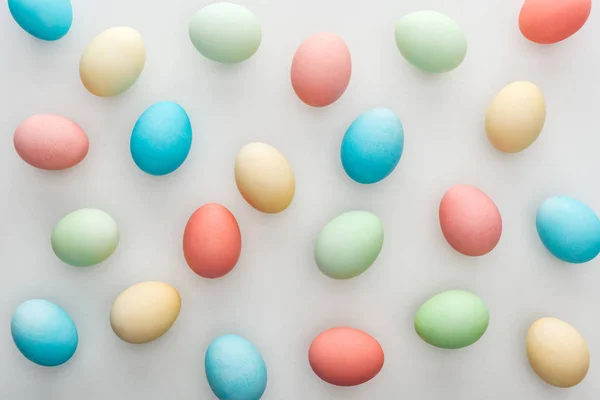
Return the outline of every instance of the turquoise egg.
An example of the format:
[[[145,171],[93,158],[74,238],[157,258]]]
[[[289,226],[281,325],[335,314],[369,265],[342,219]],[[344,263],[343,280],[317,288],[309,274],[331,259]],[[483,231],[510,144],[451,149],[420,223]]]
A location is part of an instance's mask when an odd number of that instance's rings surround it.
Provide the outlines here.
[[[369,111],[361,115],[353,122],[344,135],[341,146],[341,159],[343,167],[349,177],[359,183],[370,184],[378,182],[390,175],[397,165],[403,152],[404,140],[403,128],[400,120],[391,110],[379,108]]]
[[[25,357],[36,364],[49,367],[61,365],[69,360],[75,352],[78,344],[78,334],[75,324],[69,315],[57,305],[46,300],[38,299],[34,299],[23,302],[14,312],[11,322],[11,333],[16,346]]]
[[[72,8],[70,0],[8,0],[9,9],[14,19],[20,27],[33,36],[39,39],[49,41],[54,41],[59,39],[66,35],[71,28],[73,16]]]
[[[571,263],[582,263],[592,260],[600,253],[600,220],[594,211],[581,201],[565,196],[548,198],[538,207],[536,218],[536,224],[538,235],[545,246],[553,255],[561,260]]]
[[[237,335],[229,334],[218,337],[210,344],[205,355],[205,369],[208,382],[216,397],[221,400],[257,400],[261,398],[266,388],[267,382],[267,371],[264,361],[255,346],[245,339]]]
[[[166,175],[176,170],[186,159],[190,151],[192,140],[192,127],[186,111],[177,103],[167,101],[157,103],[151,106],[139,117],[131,135],[130,150],[134,161],[141,170],[152,175]]]

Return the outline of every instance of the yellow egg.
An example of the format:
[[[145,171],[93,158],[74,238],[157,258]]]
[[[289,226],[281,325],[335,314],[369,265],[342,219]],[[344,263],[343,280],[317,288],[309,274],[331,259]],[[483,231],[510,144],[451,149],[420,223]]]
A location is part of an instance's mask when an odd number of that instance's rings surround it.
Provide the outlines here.
[[[564,388],[575,386],[585,378],[589,368],[589,352],[586,342],[576,329],[569,324],[556,318],[547,317],[537,320],[530,328],[526,340],[526,350],[529,361],[534,371],[546,382],[554,386]]]
[[[142,282],[128,288],[117,297],[112,307],[110,315],[110,323],[115,334],[123,340],[130,343],[137,344],[145,343],[155,340],[167,332],[176,320],[180,312],[181,302],[179,294],[175,288],[165,283],[159,282]]]
[[[293,170],[284,156],[276,149],[268,144],[256,142],[245,145],[238,153],[235,163],[235,179],[239,190],[244,199],[254,208],[265,213],[278,213],[286,209],[292,201],[295,193],[295,180]]]
[[[92,40],[86,48],[80,60],[80,75],[82,82],[88,91],[95,95],[102,97],[116,96],[124,92],[132,86],[141,74],[145,63],[146,52],[142,36],[135,30],[129,27],[113,27],[101,33]]]
[[[514,153],[521,151],[530,146],[540,134],[544,125],[546,113],[546,108],[543,93],[535,84],[525,81],[518,81],[509,84],[496,94],[487,110],[486,119],[486,130],[488,138],[494,147],[503,152]]]

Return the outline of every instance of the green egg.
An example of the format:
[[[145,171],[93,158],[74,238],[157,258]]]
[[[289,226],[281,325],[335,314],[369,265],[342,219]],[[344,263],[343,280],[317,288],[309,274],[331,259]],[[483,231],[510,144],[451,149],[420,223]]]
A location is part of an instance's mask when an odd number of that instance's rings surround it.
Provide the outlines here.
[[[472,292],[460,290],[449,290],[436,295],[422,305],[415,316],[414,324],[417,334],[426,342],[434,346],[447,349],[456,349],[468,346],[479,340],[487,329],[489,321],[489,313],[483,301]]]
[[[408,62],[424,71],[432,73],[441,73],[451,71],[460,65],[466,56],[467,48],[467,39],[463,32],[456,22],[444,14],[432,11],[417,11],[409,14],[400,19],[396,24],[395,31],[395,36],[397,47]]]
[[[325,275],[335,279],[347,279],[355,277],[363,273],[374,263],[382,248],[384,236],[382,224],[378,217],[370,212],[362,211],[351,211],[343,214],[335,218],[324,227],[317,238],[314,255],[317,266]]]
[[[57,257],[66,263],[75,266],[92,266],[105,260],[113,254],[119,242],[119,233],[116,221],[106,212],[96,209],[80,209],[65,216],[56,224],[51,236],[51,242],[52,248]]]

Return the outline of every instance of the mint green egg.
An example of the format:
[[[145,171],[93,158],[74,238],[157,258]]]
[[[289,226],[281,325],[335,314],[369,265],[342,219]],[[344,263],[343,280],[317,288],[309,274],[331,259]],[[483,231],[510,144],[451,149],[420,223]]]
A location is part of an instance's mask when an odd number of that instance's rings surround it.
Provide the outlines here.
[[[478,341],[484,335],[489,323],[489,313],[486,306],[480,298],[472,292],[460,290],[449,290],[436,295],[424,303],[417,312],[414,321],[415,330],[424,341],[434,346],[447,349],[456,349],[468,346]]]
[[[395,36],[397,47],[406,60],[413,65],[427,72],[434,73],[441,73],[451,71],[460,65],[466,56],[467,48],[467,39],[463,32],[456,22],[446,15],[435,11],[417,11],[409,14],[400,19],[396,24],[395,31]]]
[[[119,234],[117,222],[108,214],[102,210],[86,208],[75,211],[63,217],[56,225],[51,236],[51,242],[52,248],[57,257],[66,263],[75,266],[90,266],[95,265],[105,260],[113,254],[119,242]]]
[[[250,58],[259,48],[262,37],[262,32],[259,20],[251,11],[241,5],[230,3],[213,3],[199,10],[192,19],[189,25],[189,36],[196,49],[203,55],[211,60],[223,63],[238,63]]]
[[[317,238],[314,255],[317,266],[325,275],[335,279],[347,279],[355,277],[366,271],[376,260],[383,246],[384,234],[381,221],[376,215],[365,211],[351,211],[343,214],[335,218],[324,227]]]

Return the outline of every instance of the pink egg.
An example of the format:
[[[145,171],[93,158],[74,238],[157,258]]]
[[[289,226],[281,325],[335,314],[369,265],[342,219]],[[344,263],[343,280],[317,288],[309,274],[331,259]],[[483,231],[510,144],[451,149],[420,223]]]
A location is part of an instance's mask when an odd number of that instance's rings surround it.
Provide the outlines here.
[[[316,107],[323,107],[331,104],[341,97],[348,85],[351,77],[351,58],[349,50],[344,41],[337,35],[330,33],[317,33],[306,39],[297,50],[293,59],[291,69],[291,79],[292,85],[298,97],[308,105]]]
[[[62,116],[50,114],[38,114],[24,120],[15,130],[13,141],[16,151],[23,160],[34,167],[46,170],[63,170],[75,166],[84,159],[88,152],[89,142],[85,132],[74,122]]]
[[[457,185],[446,192],[441,201],[439,209],[439,217],[442,232],[448,243],[457,251],[467,256],[480,256],[486,254],[495,248],[500,239],[502,228],[502,219],[499,211],[495,204],[485,193],[474,187],[466,185]]]
[[[519,17],[519,26],[522,33],[525,37],[531,41],[542,44],[552,44],[563,40],[575,34],[587,21],[591,11],[591,0],[526,0],[521,10]]]

